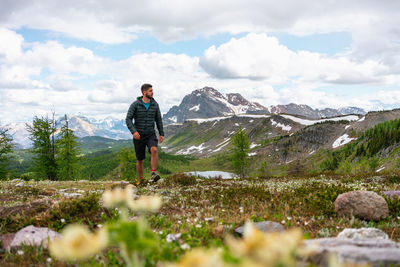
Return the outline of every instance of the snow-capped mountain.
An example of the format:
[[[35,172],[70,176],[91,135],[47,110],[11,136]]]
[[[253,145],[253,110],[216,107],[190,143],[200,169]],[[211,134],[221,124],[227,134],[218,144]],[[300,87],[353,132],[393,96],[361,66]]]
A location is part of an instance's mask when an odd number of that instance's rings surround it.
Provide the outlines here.
[[[72,129],[77,137],[80,138],[88,136],[98,136],[115,139],[128,139],[132,138],[132,136],[125,124],[125,120],[108,117],[102,120],[90,119],[85,117],[81,115],[73,116],[68,118],[69,128]],[[18,148],[27,148],[31,147],[32,143],[29,137],[29,133],[26,128],[26,123],[12,123],[5,126],[6,128],[10,129],[9,133],[13,136],[14,143],[16,143]],[[65,121],[64,117],[60,117],[57,121],[56,126],[58,129],[56,135],[59,131],[59,128],[64,125]]]
[[[206,87],[196,90],[185,96],[179,106],[174,106],[163,116],[164,124],[181,123],[189,119],[204,118],[209,118],[234,115],[237,114],[280,114],[282,113],[300,116],[311,119],[318,119],[352,114],[365,115],[365,111],[356,107],[349,107],[337,109],[327,108],[321,110],[312,108],[303,104],[297,104],[291,103],[287,105],[278,105],[266,107],[256,102],[247,101],[243,96],[238,93],[232,93],[224,95],[215,89],[210,87]]]
[[[317,119],[333,117],[347,115],[351,114],[364,115],[367,113],[364,110],[356,107],[346,107],[337,109],[327,108],[319,110],[320,109],[313,109],[307,105],[302,104],[298,105],[298,104],[291,103],[287,105],[277,105],[269,107],[269,112],[275,114],[280,114],[282,113],[296,115],[311,119]]]
[[[207,118],[237,114],[250,113],[267,113],[268,109],[260,104],[251,102],[245,99],[244,97],[237,93],[224,95],[215,89],[210,87],[206,87],[194,91],[190,94],[185,96],[179,106],[173,106],[163,117],[163,119],[166,124],[175,123],[181,123],[188,119],[199,118]]]

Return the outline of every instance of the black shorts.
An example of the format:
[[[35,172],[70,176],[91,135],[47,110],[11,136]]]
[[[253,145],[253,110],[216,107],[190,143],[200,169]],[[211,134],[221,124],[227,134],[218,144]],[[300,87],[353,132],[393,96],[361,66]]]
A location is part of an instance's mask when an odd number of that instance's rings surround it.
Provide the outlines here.
[[[150,134],[152,135],[140,135],[140,139],[139,140],[133,139],[134,146],[137,160],[144,160],[145,158],[145,151],[147,145],[149,153],[150,153],[150,147],[157,147],[158,143],[158,140],[156,135],[154,134]]]

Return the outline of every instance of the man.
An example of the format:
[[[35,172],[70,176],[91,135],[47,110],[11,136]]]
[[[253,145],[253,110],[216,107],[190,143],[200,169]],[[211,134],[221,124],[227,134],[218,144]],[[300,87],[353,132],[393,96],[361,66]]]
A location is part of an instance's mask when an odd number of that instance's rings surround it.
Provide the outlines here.
[[[159,134],[159,142],[162,143],[164,139],[164,134],[162,120],[160,110],[158,104],[153,97],[153,89],[151,84],[144,84],[141,86],[142,96],[137,98],[137,100],[131,104],[126,117],[126,124],[133,136],[133,141],[137,160],[136,164],[138,177],[137,185],[141,185],[145,183],[145,179],[143,177],[143,162],[145,158],[146,145],[151,156],[151,164],[152,172],[151,176],[152,182],[157,182],[160,178],[156,171],[158,160],[157,146],[158,142],[155,132],[154,126],[154,122],[156,122]],[[134,118],[134,124],[132,121]]]

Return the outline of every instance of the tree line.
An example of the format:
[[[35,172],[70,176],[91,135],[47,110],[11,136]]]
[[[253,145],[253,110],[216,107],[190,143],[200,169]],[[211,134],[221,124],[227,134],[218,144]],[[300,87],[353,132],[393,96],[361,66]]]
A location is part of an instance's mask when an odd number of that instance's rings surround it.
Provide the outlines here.
[[[52,118],[47,117],[34,117],[32,124],[26,124],[26,128],[30,135],[29,137],[32,142],[32,147],[31,151],[33,155],[33,160],[30,169],[33,173],[35,177],[41,177],[42,179],[57,180],[73,180],[79,177],[81,167],[80,163],[80,144],[77,137],[74,133],[72,129],[69,128],[67,115],[64,116],[63,124],[58,131],[57,124],[53,114]],[[8,166],[14,146],[12,137],[9,133],[9,129],[0,126],[0,179],[6,179],[8,171]]]

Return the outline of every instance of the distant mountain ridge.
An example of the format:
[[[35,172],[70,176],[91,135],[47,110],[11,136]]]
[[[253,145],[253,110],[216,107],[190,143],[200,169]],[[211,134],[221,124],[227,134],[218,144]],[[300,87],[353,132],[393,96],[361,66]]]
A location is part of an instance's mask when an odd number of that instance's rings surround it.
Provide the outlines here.
[[[97,136],[119,140],[122,139],[131,139],[132,136],[125,123],[125,119],[118,119],[110,117],[106,117],[105,119],[98,120],[80,115],[68,117],[69,125],[70,129],[72,129],[77,137],[81,138],[89,136]],[[29,138],[29,133],[26,129],[26,123],[13,123],[5,126],[10,129],[10,133],[13,137],[15,143],[17,144],[17,148],[29,148],[31,145],[31,141]],[[57,128],[60,128],[64,123],[64,117],[57,118]]]
[[[189,119],[208,118],[241,114],[279,114],[283,113],[287,114],[296,115],[311,119],[317,119],[340,116],[352,114],[363,115],[367,114],[363,109],[355,107],[348,107],[336,109],[326,108],[321,110],[312,108],[303,104],[297,104],[291,103],[287,105],[278,105],[266,107],[256,102],[252,102],[246,99],[240,93],[231,93],[224,95],[217,90],[211,87],[205,87],[195,90],[184,97],[179,106],[173,106],[163,117],[164,124],[181,123]]]

